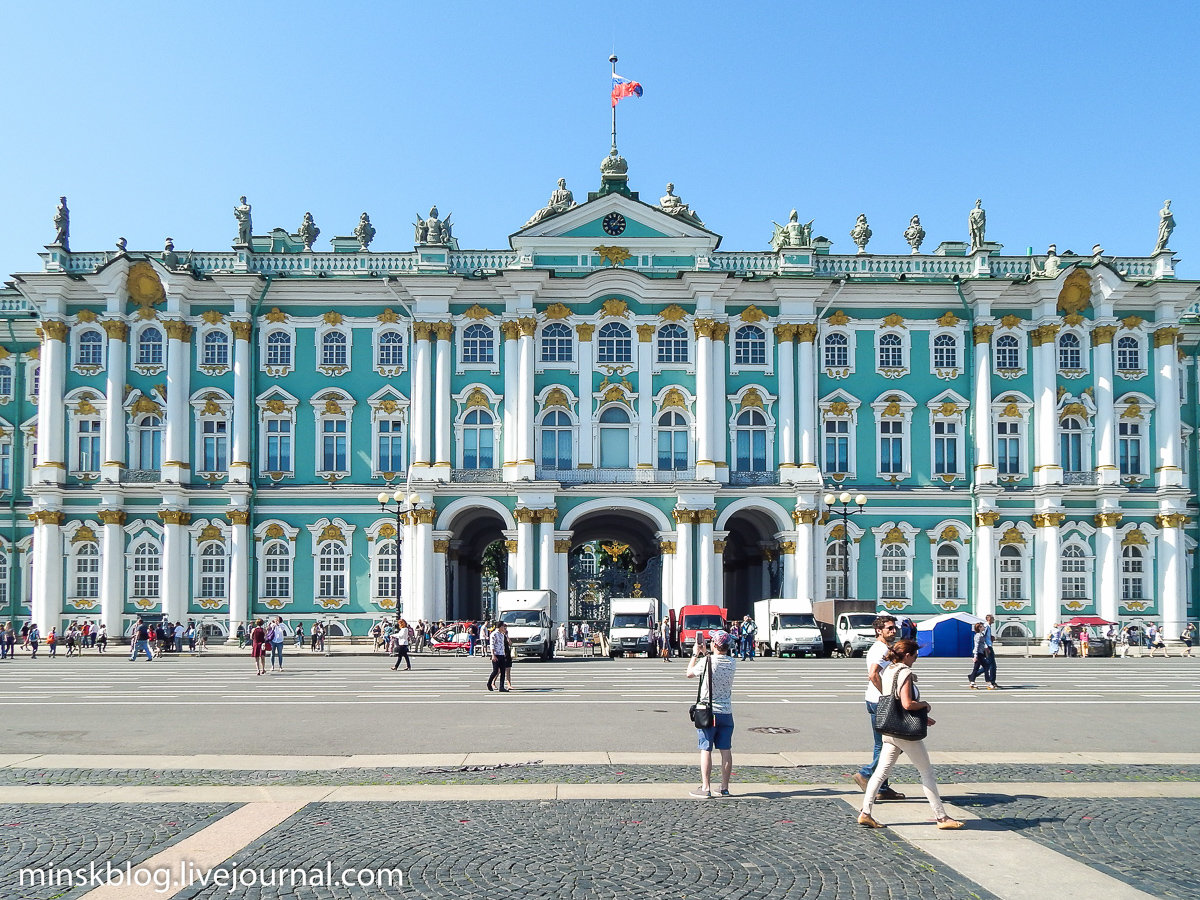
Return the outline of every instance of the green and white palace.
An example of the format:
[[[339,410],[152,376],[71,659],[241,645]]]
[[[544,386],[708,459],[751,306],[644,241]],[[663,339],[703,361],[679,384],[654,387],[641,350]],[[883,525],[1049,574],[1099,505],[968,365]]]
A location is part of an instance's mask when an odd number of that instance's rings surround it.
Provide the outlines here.
[[[560,621],[591,577],[580,552],[629,548],[641,592],[671,606],[715,602],[739,617],[759,598],[851,596],[917,618],[953,610],[996,614],[1006,635],[1041,635],[1067,615],[1162,622],[1172,639],[1197,611],[1197,410],[1200,283],[1176,279],[1167,224],[1150,255],[1007,254],[986,236],[983,205],[964,211],[962,237],[927,250],[917,216],[903,233],[912,252],[884,256],[868,250],[872,229],[860,216],[842,254],[793,212],[766,248],[733,252],[672,189],[655,203],[640,199],[615,148],[602,164],[598,188],[578,203],[564,182],[500,250],[463,250],[436,208],[416,223],[413,242],[394,252],[377,249],[369,216],[318,248],[316,222],[255,234],[245,197],[237,206],[233,249],[197,253],[72,250],[65,199],[38,270],[16,274],[0,294],[0,601],[5,619],[48,627],[82,617],[124,635],[138,615],[202,621],[221,633],[267,613],[359,634],[399,609],[409,620],[467,618],[488,613],[487,555],[507,561],[503,587],[555,590]]]

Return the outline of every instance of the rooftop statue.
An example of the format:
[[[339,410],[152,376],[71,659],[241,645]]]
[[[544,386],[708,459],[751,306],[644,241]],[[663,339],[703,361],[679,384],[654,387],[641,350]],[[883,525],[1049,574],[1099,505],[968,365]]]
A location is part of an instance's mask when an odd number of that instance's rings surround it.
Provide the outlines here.
[[[788,222],[785,226],[773,221],[774,230],[771,240],[772,249],[776,251],[793,248],[808,248],[812,246],[812,220],[804,224],[798,222],[797,210],[793,209],[790,213]]]
[[[127,239],[124,237],[119,237],[116,241],[116,245],[118,254],[123,255],[127,253]]]
[[[364,251],[368,250],[370,245],[374,238],[376,230],[370,221],[368,214],[364,211],[361,215],[358,223],[353,231],[353,235],[359,242],[360,248]]]
[[[572,193],[566,186],[566,178],[558,178],[557,187],[552,193],[546,206],[534,213],[523,227],[528,227],[576,206]]]
[[[54,244],[61,246],[63,250],[69,252],[69,212],[66,196],[61,196],[60,201],[53,218],[55,229],[55,235]]]
[[[320,229],[316,226],[311,212],[305,212],[297,233],[304,245],[305,251],[312,251],[315,242],[320,233]]]
[[[862,254],[866,252],[866,247],[873,233],[868,224],[865,214],[860,214],[857,218],[856,223],[850,233],[851,237],[858,249],[858,253]]]
[[[1042,268],[1041,275],[1047,278],[1057,278],[1061,269],[1061,263],[1057,251],[1056,244],[1052,243],[1047,250],[1047,256]]]
[[[1164,206],[1159,214],[1160,216],[1157,241],[1154,252],[1156,254],[1167,250],[1167,244],[1170,237],[1175,228],[1175,221],[1174,216],[1170,209],[1172,201],[1168,199],[1164,202]]]
[[[432,205],[428,218],[424,219],[418,216],[415,226],[415,239],[418,244],[444,246],[453,249],[457,249],[457,243],[452,235],[452,228],[449,214],[444,220],[439,218],[438,208]]]
[[[180,263],[179,258],[175,251],[173,240],[170,236],[165,239],[164,249],[161,256],[161,260],[164,266],[168,269],[174,269],[178,267]]]
[[[969,213],[968,222],[972,252],[982,249],[985,241],[986,219],[986,213],[981,204],[981,199],[977,199],[975,206]]]
[[[250,246],[252,229],[251,206],[247,203],[247,199],[245,195],[239,197],[239,203],[233,210],[238,227],[238,231],[235,246]]]
[[[700,219],[688,204],[682,202],[680,198],[674,194],[674,183],[666,183],[666,194],[660,198],[659,205],[660,210],[670,215],[682,218],[697,224],[702,224]]]
[[[918,254],[925,237],[926,233],[922,226],[918,215],[913,215],[908,226],[903,234],[904,240],[910,245],[912,254]]]

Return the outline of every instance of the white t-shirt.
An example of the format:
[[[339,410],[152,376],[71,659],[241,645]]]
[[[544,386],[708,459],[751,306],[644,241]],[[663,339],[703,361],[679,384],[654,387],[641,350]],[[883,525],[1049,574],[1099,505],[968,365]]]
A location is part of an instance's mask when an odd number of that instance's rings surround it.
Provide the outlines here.
[[[869,674],[872,665],[878,665],[881,682],[884,671],[889,664],[886,655],[890,648],[884,641],[876,640],[866,653],[866,666]],[[878,702],[882,695],[880,690],[876,688],[873,682],[868,681],[868,685],[865,694],[865,701],[872,703]]]

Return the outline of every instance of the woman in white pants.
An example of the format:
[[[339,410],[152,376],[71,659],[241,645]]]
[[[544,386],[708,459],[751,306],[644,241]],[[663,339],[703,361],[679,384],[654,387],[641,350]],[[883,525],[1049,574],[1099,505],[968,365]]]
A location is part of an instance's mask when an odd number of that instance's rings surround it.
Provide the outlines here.
[[[883,827],[872,816],[873,805],[880,786],[884,782],[902,752],[906,754],[910,762],[918,769],[925,794],[933,811],[939,829],[961,829],[964,823],[948,816],[941,800],[933,770],[923,740],[908,740],[885,734],[879,763],[867,786],[858,820],[859,824],[873,828]],[[884,671],[882,679],[882,694],[897,693],[901,704],[908,711],[930,710],[930,704],[920,700],[916,677],[911,668],[918,657],[918,643],[912,640],[897,640],[889,649],[887,656],[890,664]],[[932,726],[936,723],[930,718],[927,723]]]

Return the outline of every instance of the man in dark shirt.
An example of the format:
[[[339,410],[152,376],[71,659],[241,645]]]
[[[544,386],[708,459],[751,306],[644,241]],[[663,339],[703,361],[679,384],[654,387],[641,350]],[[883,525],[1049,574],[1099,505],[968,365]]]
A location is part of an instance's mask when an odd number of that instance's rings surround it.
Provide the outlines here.
[[[144,652],[146,656],[147,661],[153,661],[153,656],[148,645],[150,638],[150,627],[143,621],[139,618],[135,627],[134,636],[134,648],[129,661],[135,661],[139,655]]]

